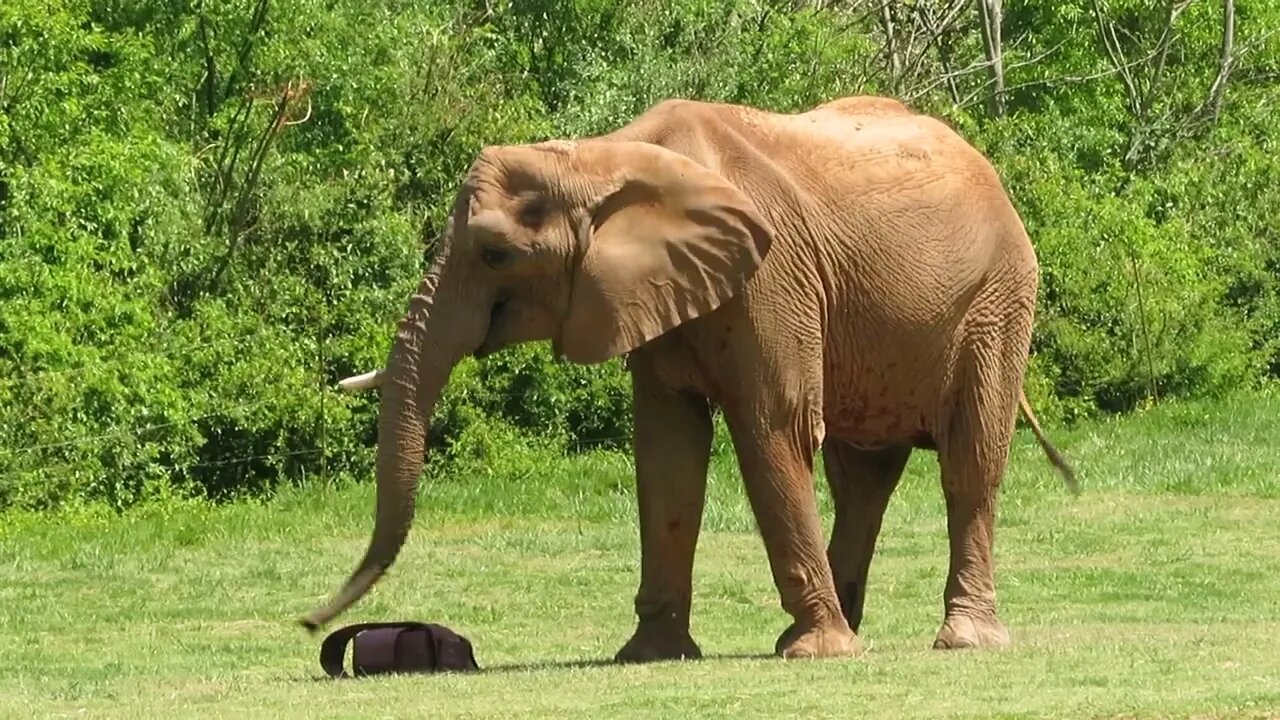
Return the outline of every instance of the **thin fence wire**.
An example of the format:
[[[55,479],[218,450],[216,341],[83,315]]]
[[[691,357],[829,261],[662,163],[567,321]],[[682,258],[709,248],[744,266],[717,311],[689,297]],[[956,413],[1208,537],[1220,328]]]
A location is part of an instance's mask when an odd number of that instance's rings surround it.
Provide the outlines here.
[[[170,462],[167,469],[170,473],[195,471],[260,461],[307,457],[327,452],[324,448],[317,447],[308,449],[282,452],[254,454],[214,461],[194,463],[180,462]],[[96,458],[87,457],[53,465],[43,465],[37,468],[13,470],[0,474],[0,478],[12,479],[25,478],[61,472],[94,464]],[[600,449],[618,443],[629,443],[632,439],[632,435],[621,435],[569,441],[563,449],[568,452],[579,453]]]
[[[321,452],[319,448],[273,453],[265,453],[245,456],[210,462],[192,463],[176,462],[170,463],[167,468],[170,473],[227,466],[261,460],[308,456],[317,454]],[[94,458],[83,458],[78,460],[58,464],[8,472],[0,476],[4,478],[23,478],[63,471],[92,464]]]
[[[187,425],[203,420],[245,412],[269,403],[271,399],[261,399],[251,402],[238,404],[198,415],[150,425],[121,425],[101,433],[16,448],[0,449],[0,460],[25,464],[40,462],[38,467],[13,469],[0,474],[0,479],[20,480],[72,471],[76,468],[84,468],[92,473],[104,470],[95,457],[90,456],[50,465],[39,461],[41,453],[52,450],[106,443],[123,439],[141,437],[151,432]],[[332,456],[327,444],[327,433],[321,433],[316,447],[288,451],[250,454],[229,458],[199,462],[167,461],[166,471],[170,474],[187,473],[254,462],[319,457],[321,466],[318,470],[323,482],[328,476],[328,462]],[[630,443],[633,435],[628,434],[566,439],[562,447],[566,453],[582,453]],[[501,398],[527,398],[529,393],[496,393]],[[326,394],[326,387],[317,388],[319,396]],[[486,393],[490,398],[495,393]]]
[[[141,427],[117,427],[105,433],[79,438],[0,451],[0,458],[15,457],[39,451],[88,444],[99,441],[132,435],[140,435],[151,431],[179,426],[218,416],[227,415],[260,406],[271,401],[266,399],[256,401],[192,417]]]
[[[0,450],[0,458],[23,455],[28,453],[71,446],[76,446],[133,435],[140,435],[154,430],[165,429],[223,415],[229,415],[273,402],[269,397],[255,401],[217,410],[199,415],[146,426],[117,426],[106,432],[61,440],[54,442]],[[531,396],[531,392],[504,392],[487,391],[483,394],[486,398],[527,399]],[[598,438],[591,441],[610,442],[631,438],[629,436]],[[322,397],[327,393],[322,388],[317,394]],[[316,447],[318,452],[324,447]]]
[[[182,465],[182,469],[197,469],[217,467],[245,463],[252,461],[307,456],[322,453],[322,448],[312,448],[312,449],[275,453],[267,453],[211,462],[186,465]]]
[[[44,461],[63,459],[48,456],[48,451],[107,444],[129,438],[139,438],[142,446],[148,433],[189,425],[205,420],[247,412],[272,402],[270,397],[234,404],[200,414],[147,425],[121,424],[102,432],[19,447],[0,448],[0,460],[6,464],[22,466],[0,473],[0,480],[56,475],[80,468],[92,473],[109,471],[95,454],[53,464]],[[115,367],[140,358],[164,358],[180,353],[190,355],[214,349],[238,348],[265,336],[279,333],[279,328],[268,328],[245,334],[185,346],[179,337],[155,334],[130,350],[112,351],[110,356],[70,368],[38,371],[18,368],[11,377],[0,379],[0,390],[18,386],[39,387],[55,381],[71,380],[98,372],[109,372]],[[327,325],[322,312],[315,327],[315,403],[318,441],[316,446],[287,451],[259,453],[194,462],[170,459],[163,463],[162,472],[172,475],[253,463],[318,457],[321,481],[328,479],[329,464],[327,395],[337,391],[337,386],[328,382],[329,363]],[[632,442],[629,434],[565,439],[563,450],[569,453],[581,453]],[[489,402],[529,401],[541,394],[537,388],[517,390],[485,389],[480,396]],[[460,389],[457,399],[465,402],[472,393]],[[141,465],[150,462],[145,458],[138,458]]]
[[[34,385],[56,379],[72,377],[93,372],[143,356],[153,358],[166,357],[178,352],[194,353],[215,347],[227,345],[237,345],[270,334],[277,333],[279,329],[269,329],[230,338],[224,338],[194,345],[177,345],[164,349],[153,347],[117,352],[112,357],[66,369],[39,371],[18,370],[12,377],[0,379],[0,388],[23,384]],[[167,336],[170,341],[178,338]]]

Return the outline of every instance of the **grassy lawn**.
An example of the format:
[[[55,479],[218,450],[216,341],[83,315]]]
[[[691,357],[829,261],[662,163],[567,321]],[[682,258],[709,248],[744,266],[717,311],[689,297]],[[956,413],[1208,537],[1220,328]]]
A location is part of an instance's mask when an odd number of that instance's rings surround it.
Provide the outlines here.
[[[695,579],[694,634],[708,657],[702,661],[619,668],[605,662],[630,634],[638,555],[630,465],[626,457],[602,455],[528,463],[524,470],[448,479],[425,486],[416,526],[395,568],[374,592],[339,621],[415,619],[445,623],[472,638],[484,674],[328,681],[315,661],[319,641],[298,628],[294,619],[337,587],[364,550],[373,507],[370,485],[288,492],[269,502],[216,507],[175,502],[116,517],[92,510],[49,517],[11,515],[0,518],[0,711],[4,717],[708,717],[1280,717],[1280,398],[1273,394],[1209,406],[1169,405],[1118,421],[1051,433],[1080,470],[1084,494],[1070,498],[1027,433],[1020,433],[1002,495],[997,538],[999,601],[1015,643],[1005,651],[942,653],[929,648],[941,619],[941,595],[947,563],[945,521],[933,454],[917,453],[889,512],[871,577],[863,635],[871,650],[858,660],[787,663],[766,655],[785,624],[733,462],[723,446],[714,466]],[[825,484],[819,498],[830,523]]]

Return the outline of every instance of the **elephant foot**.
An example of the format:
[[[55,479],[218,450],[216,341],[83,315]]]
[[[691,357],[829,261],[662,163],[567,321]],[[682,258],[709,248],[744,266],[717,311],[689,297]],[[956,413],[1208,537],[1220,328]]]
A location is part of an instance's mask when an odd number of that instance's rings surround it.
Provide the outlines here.
[[[640,624],[630,640],[615,654],[615,663],[641,663],[668,660],[679,660],[684,659],[695,660],[701,658],[701,650],[687,631],[659,628]]]
[[[812,659],[859,656],[865,651],[861,641],[856,634],[841,622],[842,627],[830,626],[814,628],[807,631],[801,631],[797,625],[793,624],[782,633],[775,644],[775,653],[786,659]]]
[[[933,649],[1001,648],[1011,645],[1010,633],[1003,623],[992,614],[984,616],[950,615],[946,618],[933,645]]]

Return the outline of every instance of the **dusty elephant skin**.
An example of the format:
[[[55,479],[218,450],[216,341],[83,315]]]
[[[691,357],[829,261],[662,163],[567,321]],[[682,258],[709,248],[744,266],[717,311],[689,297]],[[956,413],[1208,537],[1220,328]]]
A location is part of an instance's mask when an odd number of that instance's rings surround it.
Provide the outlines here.
[[[692,563],[703,511],[714,405],[724,413],[783,607],[794,620],[774,646],[786,658],[857,655],[867,572],[885,508],[913,448],[938,452],[950,534],[950,569],[944,592],[945,618],[934,645],[940,649],[1007,645],[1009,634],[996,615],[992,554],[994,506],[1020,406],[1053,463],[1071,480],[1071,471],[1044,437],[1022,393],[1038,282],[1038,262],[1023,226],[989,162],[944,124],[883,98],[853,96],[792,116],[736,106],[677,100],[661,103],[618,131],[598,138],[483,149],[465,178],[438,253],[402,319],[385,369],[344,380],[346,389],[381,388],[375,528],[366,556],[332,602],[303,619],[309,629],[323,626],[360,598],[394,561],[410,528],[430,413],[454,365],[468,354],[483,356],[520,342],[550,339],[556,352],[574,362],[595,363],[627,353],[634,393],[635,451],[642,557],[635,634],[616,655],[623,662],[699,656],[689,632]],[[812,485],[813,461],[823,451],[837,515],[826,553]]]

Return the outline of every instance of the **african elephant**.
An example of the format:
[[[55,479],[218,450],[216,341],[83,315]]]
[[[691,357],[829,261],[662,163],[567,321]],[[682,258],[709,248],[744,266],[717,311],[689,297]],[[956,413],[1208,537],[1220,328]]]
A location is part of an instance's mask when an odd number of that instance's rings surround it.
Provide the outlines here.
[[[313,631],[356,602],[395,560],[411,525],[430,414],[455,364],[469,354],[480,358],[517,343],[549,339],[556,355],[583,364],[624,356],[632,378],[641,557],[636,632],[616,655],[620,662],[698,656],[701,652],[689,633],[692,564],[703,511],[714,407],[723,413],[784,610],[794,619],[774,647],[785,658],[856,655],[867,571],[887,501],[914,447],[937,451],[948,519],[950,563],[936,648],[1001,646],[1010,639],[996,612],[992,551],[995,504],[1020,406],[1049,457],[1069,480],[1071,471],[1040,430],[1022,392],[1038,284],[1038,262],[1022,223],[988,160],[946,125],[885,98],[852,96],[795,115],[689,100],[664,101],[613,133],[591,138],[483,148],[466,176],[433,260],[408,304],[385,368],[343,381],[348,389],[381,387],[376,465],[377,515],[367,554],[334,599],[302,620]],[[825,554],[812,480],[815,453],[824,451],[837,514]]]

